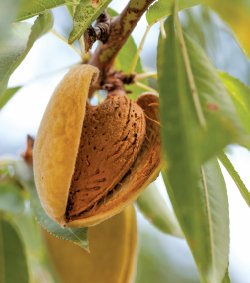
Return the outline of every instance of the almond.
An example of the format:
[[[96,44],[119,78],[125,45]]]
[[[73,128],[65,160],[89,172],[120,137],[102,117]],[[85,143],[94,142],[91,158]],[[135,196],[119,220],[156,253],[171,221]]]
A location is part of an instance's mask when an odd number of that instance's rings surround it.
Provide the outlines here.
[[[135,211],[133,205],[130,205],[120,213],[109,219],[95,226],[88,229],[89,245],[90,253],[79,246],[73,243],[56,237],[44,230],[43,235],[46,243],[49,256],[52,264],[58,277],[62,283],[79,283],[77,282],[96,283],[104,282],[113,283],[132,283],[135,279],[137,263],[137,228]]]
[[[93,107],[87,104],[87,100],[89,89],[98,76],[98,69],[89,65],[83,65],[69,71],[55,90],[47,107],[39,128],[34,147],[34,172],[37,189],[42,205],[49,216],[64,227],[84,227],[94,225],[118,213],[137,198],[142,191],[157,177],[162,166],[161,161],[160,127],[159,122],[158,97],[149,93],[141,95],[136,102],[124,96],[109,96],[101,105]]]

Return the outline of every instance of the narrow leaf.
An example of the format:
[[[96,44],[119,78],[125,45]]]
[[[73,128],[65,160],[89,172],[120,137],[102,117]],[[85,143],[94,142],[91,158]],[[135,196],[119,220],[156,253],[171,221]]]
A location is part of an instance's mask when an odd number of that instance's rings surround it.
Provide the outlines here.
[[[3,41],[1,45],[0,56],[0,95],[5,92],[10,75],[11,75],[24,59],[32,47],[35,41],[40,37],[51,29],[53,24],[53,18],[52,13],[47,12],[39,16],[32,27],[26,23],[19,23],[13,24],[11,28],[11,32],[7,38]]]
[[[22,283],[29,283],[29,278],[27,262],[25,251],[23,244],[17,232],[11,224],[2,218],[0,216],[0,283],[11,283],[15,282]]]
[[[176,182],[170,182],[170,175],[163,169],[163,176],[174,210],[195,260],[202,282],[207,283],[221,283],[225,274],[228,264],[229,242],[229,225],[228,202],[226,188],[224,180],[217,159],[213,158],[205,163],[200,169],[196,177],[196,181],[194,186],[188,188],[184,186],[175,186]],[[184,172],[178,172],[182,176]]]
[[[164,150],[169,164],[169,171],[171,178],[170,182],[175,186],[183,186],[188,189],[193,186],[194,176],[200,165],[213,156],[228,144],[235,142],[243,142],[246,135],[234,106],[226,90],[215,69],[202,49],[188,37],[184,35],[185,41],[180,44],[179,38],[176,37],[173,18],[171,15],[165,23],[165,27],[167,34],[167,38],[163,39],[160,35],[159,41],[157,58],[158,78],[158,83],[160,95],[162,134]],[[206,121],[206,129],[201,125],[195,106],[192,92],[197,91],[198,98],[200,103],[201,109]],[[188,72],[192,75],[196,88],[194,89],[188,78]],[[187,59],[183,55],[183,46],[186,45]],[[179,178],[180,171],[183,177]],[[189,62],[190,68],[186,68]]]
[[[231,283],[228,270],[227,270],[224,277],[222,282],[220,283]]]
[[[202,281],[206,282],[204,278],[212,283],[220,283],[226,270],[228,259],[228,222],[227,199],[224,181],[216,160],[200,169],[201,165],[212,157],[227,144],[240,140],[245,134],[234,106],[226,90],[215,69],[202,49],[184,34],[184,41],[180,36],[180,29],[177,38],[174,26],[176,22],[171,15],[165,23],[165,28],[167,35],[167,39],[159,38],[157,61],[158,73],[158,82],[160,93],[161,116],[163,148],[169,168],[165,168],[165,174],[169,180],[172,190],[168,189],[171,201],[176,215],[194,256]],[[195,90],[206,122],[205,129],[200,123],[195,106],[193,94]],[[220,226],[216,224],[220,222],[217,218],[218,214],[226,221]],[[194,78],[195,89],[190,83],[190,76]],[[210,183],[214,178],[214,184]],[[222,242],[224,237],[226,242]],[[212,198],[215,193],[216,197]]]
[[[164,233],[183,238],[184,237],[182,231],[176,218],[172,211],[171,211],[162,197],[159,192],[155,184],[156,183],[151,183],[143,193],[138,197],[137,201],[137,205],[139,209],[142,213],[153,225]]]
[[[149,25],[153,24],[153,23],[158,21],[163,18],[165,18],[171,14],[172,14],[173,8],[173,1],[171,0],[160,0],[150,6],[146,14],[146,18]],[[180,0],[179,3],[179,11],[201,4],[206,0]]]
[[[232,29],[236,37],[242,45],[242,48],[245,52],[250,60],[250,40],[249,36],[250,18],[250,4],[249,0],[219,0],[221,1],[213,0],[208,0],[207,2],[211,8],[215,10],[220,16]]]
[[[242,196],[246,202],[249,207],[250,207],[250,194],[248,190],[235,169],[225,153],[222,150],[219,154],[218,152],[218,157],[221,162],[232,178],[237,186]]]
[[[69,228],[71,229],[62,228],[59,224],[54,221],[47,215],[42,206],[36,189],[33,177],[33,173],[28,169],[25,163],[20,161],[14,163],[15,167],[16,173],[20,180],[28,191],[30,195],[32,209],[37,220],[46,230],[55,236],[64,239],[68,240],[75,243],[83,248],[88,249],[88,228]],[[25,178],[22,176],[26,176]]]
[[[67,5],[66,8],[70,15],[71,15],[71,16],[73,20],[74,14],[74,7],[72,6]]]
[[[0,110],[4,107],[9,100],[14,96],[16,92],[18,92],[21,87],[20,85],[19,87],[9,88],[3,93],[2,94],[1,96],[0,94]]]
[[[35,16],[41,13],[43,13],[48,11],[51,9],[64,5],[74,5],[75,0],[35,0],[37,1],[29,0],[24,0],[25,5],[23,9],[21,10],[16,19],[16,21],[22,21]]]
[[[69,44],[71,44],[82,35],[87,28],[95,21],[112,0],[100,0],[96,6],[93,6],[91,1],[81,0],[77,7],[74,15],[73,24],[73,29],[69,37]]]
[[[250,135],[250,89],[240,81],[226,73],[220,72],[218,72],[220,76],[220,77],[224,84],[233,102],[238,113],[242,123],[244,126],[246,132]]]
[[[21,193],[21,188],[17,183],[13,182],[7,182],[5,183],[1,182],[0,185],[0,211],[12,213],[16,214],[20,214],[23,211],[24,207],[24,200]]]

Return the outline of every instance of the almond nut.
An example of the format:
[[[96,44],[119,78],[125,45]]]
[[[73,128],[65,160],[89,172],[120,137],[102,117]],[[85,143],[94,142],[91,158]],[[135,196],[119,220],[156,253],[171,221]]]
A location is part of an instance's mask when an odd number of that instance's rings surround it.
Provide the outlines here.
[[[48,215],[64,227],[82,227],[95,225],[119,212],[138,197],[141,192],[157,177],[161,168],[160,156],[161,152],[160,143],[160,130],[158,112],[158,97],[152,94],[142,94],[136,102],[124,96],[109,96],[101,105],[93,107],[87,104],[89,88],[98,76],[98,71],[95,67],[88,65],[82,65],[71,70],[63,79],[54,92],[44,114],[34,145],[34,172],[36,184],[41,202]]]

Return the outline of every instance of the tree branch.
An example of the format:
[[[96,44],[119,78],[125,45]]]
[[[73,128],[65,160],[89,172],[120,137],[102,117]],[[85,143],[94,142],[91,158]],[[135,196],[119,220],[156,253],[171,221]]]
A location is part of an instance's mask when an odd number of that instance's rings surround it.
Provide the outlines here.
[[[116,17],[110,19],[109,34],[105,44],[100,41],[96,50],[89,60],[88,64],[95,66],[100,70],[100,74],[99,78],[97,82],[92,88],[90,92],[90,96],[93,94],[94,90],[102,88],[106,84],[106,80],[110,86],[112,80],[111,75],[117,73],[114,70],[114,62],[117,55],[129,37],[143,14],[154,0],[131,0],[120,15]],[[122,80],[120,85],[119,83],[119,96],[122,91],[121,90],[123,87],[123,92],[126,93]],[[117,86],[117,76],[116,77],[116,82]]]
[[[95,26],[94,27],[90,26],[84,33],[85,51],[86,52],[88,52],[92,47],[93,43],[97,40],[99,40],[104,44],[107,42],[110,34],[110,27],[111,19],[107,12],[107,10],[105,9],[98,18]]]

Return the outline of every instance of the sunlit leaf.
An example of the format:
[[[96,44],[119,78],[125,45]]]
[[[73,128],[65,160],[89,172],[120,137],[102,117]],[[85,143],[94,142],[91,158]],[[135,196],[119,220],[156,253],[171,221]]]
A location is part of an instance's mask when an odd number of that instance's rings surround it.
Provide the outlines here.
[[[17,232],[11,224],[2,218],[0,216],[0,283],[11,283],[15,282],[22,283],[29,283],[29,278],[27,262],[25,251],[22,241],[19,236]]]
[[[44,210],[41,204],[35,185],[32,172],[22,161],[14,163],[15,167],[16,173],[20,180],[28,191],[30,195],[31,203],[31,207],[37,220],[47,231],[60,238],[68,240],[88,250],[88,228],[68,228],[70,229],[63,228],[49,217]],[[25,174],[25,179],[24,177]]]
[[[235,169],[225,153],[221,151],[222,152],[218,153],[218,157],[221,162],[232,178],[237,186],[242,196],[250,208],[250,194],[248,190]]]
[[[39,16],[32,27],[27,23],[19,23],[13,24],[11,28],[11,32],[7,38],[2,42],[0,52],[0,95],[5,92],[8,82],[10,76],[14,71],[20,64],[24,59],[32,47],[35,41],[40,37],[51,29],[53,24],[53,18],[52,13],[47,12]]]
[[[137,205],[139,209],[143,214],[153,225],[164,233],[179,237],[183,237],[183,234],[176,218],[172,211],[171,211],[162,197],[158,191],[155,183],[151,183],[143,193],[138,197],[137,201]]]
[[[224,21],[229,24],[238,40],[242,44],[242,48],[245,52],[250,59],[250,39],[249,35],[250,19],[250,4],[249,0],[219,0],[221,1],[213,0],[207,0],[207,2],[213,10],[217,12]]]
[[[24,2],[24,8],[21,10],[16,19],[16,21],[22,21],[35,16],[41,13],[43,13],[50,10],[51,9],[67,4],[70,5],[70,4],[74,4],[75,1],[73,0],[35,0],[37,1],[29,0],[23,0]]]
[[[172,14],[173,8],[173,1],[171,0],[159,0],[149,7],[149,8],[146,14],[146,18],[149,25],[160,20],[161,19],[166,17]],[[179,3],[179,10],[183,10],[203,3],[206,0],[180,0]]]
[[[0,185],[0,211],[8,212],[11,213],[18,214],[22,212],[24,208],[24,200],[21,193],[21,187],[13,181],[11,182],[1,182]]]
[[[171,182],[171,175],[165,169],[162,171],[165,184],[176,215],[187,240],[200,274],[202,282],[207,283],[221,283],[226,271],[228,264],[229,242],[229,226],[228,203],[226,188],[220,167],[216,158],[213,158],[205,163],[200,169],[196,176],[195,185],[192,187],[186,187],[181,181],[177,187],[175,181]],[[179,179],[183,179],[183,171],[179,171]]]
[[[91,1],[81,0],[77,7],[74,15],[73,24],[73,29],[69,37],[69,44],[71,44],[82,35],[87,28],[95,21],[112,0],[102,0],[98,1],[98,5],[94,6]]]
[[[15,88],[10,88],[6,89],[6,91],[0,95],[0,111],[6,104],[14,95],[21,87],[13,87]]]
[[[123,46],[115,60],[115,68],[117,71],[121,71],[121,69],[124,73],[128,73],[130,69],[133,59],[136,54],[137,50],[137,47],[132,36],[131,35]],[[136,99],[138,95],[139,95],[146,90],[138,86],[132,85],[126,85],[126,90],[128,90],[132,91],[132,94],[128,97]],[[140,58],[139,56],[135,70],[135,72],[139,74],[144,72],[143,71]],[[119,15],[117,12],[110,8],[107,9],[109,15],[112,17]],[[147,86],[147,79],[143,79],[139,81]]]
[[[235,106],[240,118],[243,125],[247,133],[250,135],[250,89],[240,81],[226,73],[220,72],[219,73],[220,77],[222,80]]]

